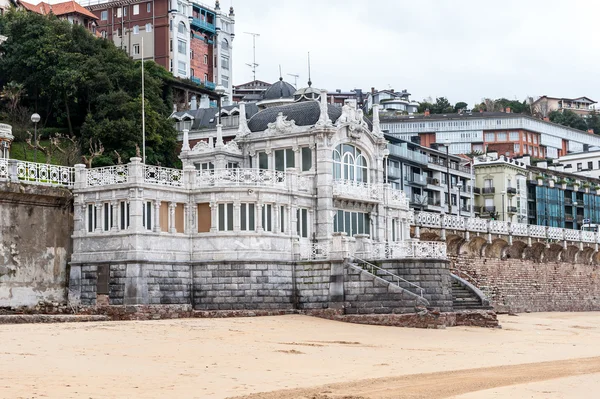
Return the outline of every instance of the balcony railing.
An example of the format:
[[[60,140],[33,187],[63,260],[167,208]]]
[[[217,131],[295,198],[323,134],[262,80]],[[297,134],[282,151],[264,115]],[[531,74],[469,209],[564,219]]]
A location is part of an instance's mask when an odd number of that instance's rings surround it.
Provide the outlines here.
[[[427,155],[409,149],[405,147],[389,144],[388,149],[391,154],[401,158],[408,159],[420,164],[427,165],[428,161]]]
[[[473,187],[473,193],[476,194],[481,194],[481,189],[478,187]]]
[[[10,159],[0,158],[0,180],[7,180],[29,184],[48,185],[70,187],[74,186],[74,168],[72,167],[30,162]]]
[[[440,206],[441,204],[439,197],[438,199],[432,197],[428,197],[427,200],[427,205],[432,206]]]
[[[495,187],[484,187],[482,191],[484,195],[485,194],[491,194],[495,193]]]
[[[216,31],[215,25],[198,18],[193,18],[192,21],[191,25],[196,28],[202,30],[213,33],[217,32]]]
[[[427,177],[426,180],[427,184],[435,185],[438,186],[439,184],[439,179],[431,177]]]
[[[517,193],[517,189],[514,187],[508,187],[506,191],[507,191],[507,194],[512,195],[516,194]]]
[[[507,209],[507,213],[512,214],[517,213],[517,207],[513,206],[508,206]]]
[[[427,183],[427,178],[423,175],[414,173],[411,175],[405,175],[405,181],[416,184],[422,185],[426,185]]]
[[[492,213],[496,212],[496,207],[494,206],[485,206],[482,208],[482,212],[485,213]]]

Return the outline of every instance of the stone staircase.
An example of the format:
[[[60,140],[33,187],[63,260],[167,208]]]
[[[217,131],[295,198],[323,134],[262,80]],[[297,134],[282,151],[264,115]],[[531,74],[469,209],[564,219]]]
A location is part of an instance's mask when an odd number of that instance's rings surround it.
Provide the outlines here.
[[[482,300],[475,292],[468,288],[455,278],[452,278],[452,287],[453,307],[455,311],[464,310],[487,309],[493,309],[487,302]]]

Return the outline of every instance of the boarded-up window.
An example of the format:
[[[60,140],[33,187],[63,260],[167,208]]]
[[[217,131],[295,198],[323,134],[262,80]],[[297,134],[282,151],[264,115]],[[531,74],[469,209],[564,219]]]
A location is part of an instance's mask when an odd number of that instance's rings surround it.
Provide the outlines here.
[[[168,232],[169,228],[168,220],[169,212],[169,204],[166,202],[161,202],[160,207],[160,211],[159,216],[160,220],[160,228],[162,232]]]
[[[179,233],[183,233],[184,231],[184,204],[178,204],[176,205],[175,214],[175,227],[177,232]]]
[[[198,211],[198,233],[205,232],[210,232],[211,224],[211,209],[209,203],[201,203],[197,205]]]
[[[109,294],[109,264],[98,265],[97,274],[97,282],[96,293],[101,295],[105,294]]]

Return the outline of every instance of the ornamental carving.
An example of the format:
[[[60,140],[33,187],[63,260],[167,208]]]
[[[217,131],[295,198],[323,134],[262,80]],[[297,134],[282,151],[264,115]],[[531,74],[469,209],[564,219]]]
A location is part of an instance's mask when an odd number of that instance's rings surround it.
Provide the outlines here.
[[[355,103],[348,101],[342,108],[342,113],[337,122],[337,127],[348,127],[348,136],[354,139],[359,139],[361,135],[362,131],[368,131],[368,126],[364,119],[363,111],[361,109],[357,109]]]
[[[223,149],[228,152],[234,154],[242,154],[242,152],[238,145],[236,141],[230,141],[225,145]]]
[[[191,151],[191,152],[196,153],[202,153],[210,151],[212,149],[206,141],[199,141],[199,142],[195,144]]]
[[[286,116],[284,116],[282,112],[279,112],[276,118],[275,122],[268,123],[268,127],[267,132],[270,133],[281,133],[285,134],[287,133],[291,133],[296,126],[295,121],[293,120],[288,121]]]

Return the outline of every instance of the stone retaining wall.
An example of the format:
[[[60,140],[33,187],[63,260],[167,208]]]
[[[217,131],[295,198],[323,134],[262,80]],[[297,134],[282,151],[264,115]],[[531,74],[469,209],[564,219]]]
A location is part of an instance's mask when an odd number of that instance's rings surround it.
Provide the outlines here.
[[[600,311],[600,265],[589,264],[558,262],[536,262],[531,260],[511,259],[496,259],[471,255],[452,256],[452,267],[466,274],[458,274],[475,285],[488,296],[494,309],[499,312],[512,312],[577,311]]]

